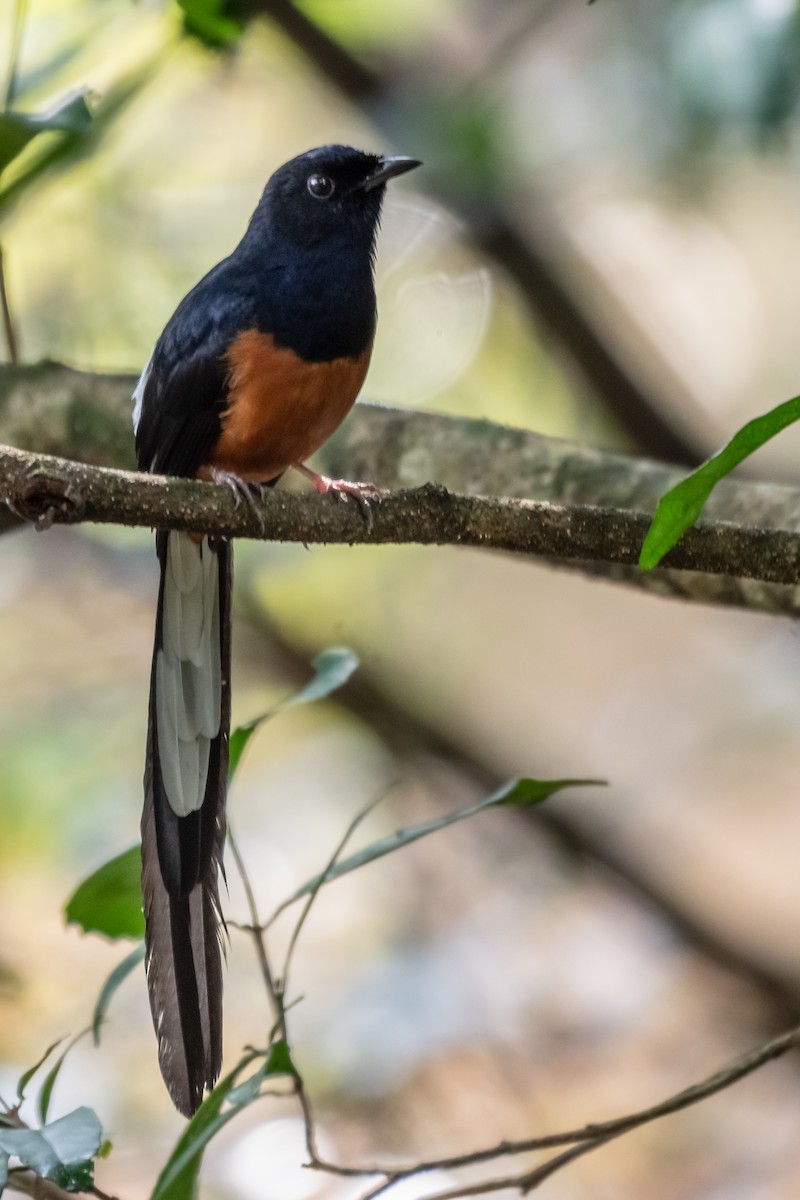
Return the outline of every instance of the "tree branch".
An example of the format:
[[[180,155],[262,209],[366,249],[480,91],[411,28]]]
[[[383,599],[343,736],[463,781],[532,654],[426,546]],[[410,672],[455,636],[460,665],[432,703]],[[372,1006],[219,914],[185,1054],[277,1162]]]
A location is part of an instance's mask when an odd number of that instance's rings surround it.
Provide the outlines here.
[[[381,493],[370,505],[370,519],[366,522],[357,506],[306,493],[270,492],[258,503],[242,504],[229,488],[188,480],[129,473],[0,446],[0,497],[14,514],[44,529],[53,523],[73,524],[85,521],[171,529],[224,536],[316,543],[427,544],[468,546],[523,553],[543,558],[634,565],[650,520],[647,514],[600,506],[566,505],[503,497],[468,496],[449,491],[438,483],[416,489]],[[724,522],[702,522],[690,530],[665,561],[670,567],[776,583],[796,584],[800,560],[800,532],[788,529],[765,529]]]
[[[71,1200],[70,1194],[52,1181],[46,1180],[32,1171],[11,1169],[6,1187],[12,1191],[31,1197],[35,1200]]]
[[[361,404],[319,454],[320,467],[330,474],[371,479],[391,488],[411,488],[434,478],[453,492],[551,501],[571,511],[573,506],[631,511],[636,518],[629,526],[629,554],[590,561],[585,550],[561,564],[667,596],[796,616],[800,611],[800,588],[761,581],[776,576],[757,570],[750,579],[730,560],[723,566],[733,574],[711,574],[703,561],[700,572],[663,569],[645,574],[632,566],[645,524],[660,495],[683,475],[676,468],[488,422]],[[0,367],[0,442],[84,462],[125,467],[134,465],[130,420],[130,398],[135,376],[84,373],[48,361],[34,366]],[[760,529],[768,544],[773,537],[765,529],[791,532],[800,529],[800,490],[781,486],[727,480],[717,487],[705,511],[711,519]],[[332,505],[284,493],[280,503],[325,518],[325,531],[331,540],[367,540],[362,523],[343,505],[336,520]],[[246,529],[245,513],[235,514],[222,496],[212,501],[213,489],[173,480],[171,498],[204,505],[200,520],[228,513],[236,521],[229,531],[242,536],[260,536],[256,522]],[[389,517],[399,518],[403,507],[380,506],[383,537],[370,540],[392,540]],[[17,523],[10,510],[0,504],[0,530]],[[307,531],[305,516],[303,526],[287,524],[286,536],[303,537]],[[500,545],[494,541],[461,539],[459,544]],[[154,500],[159,485],[139,480]],[[151,508],[140,514],[141,524],[156,520]],[[445,500],[439,493],[440,525]]]
[[[434,479],[454,491],[653,511],[660,495],[686,474],[680,468],[492,422],[360,403],[319,454],[325,472],[378,480],[385,487],[413,487]],[[0,443],[97,465],[135,468],[130,416],[136,375],[82,372],[52,361],[29,365],[0,365]],[[725,481],[715,490],[706,512],[716,519],[800,529],[800,490],[786,486]]]

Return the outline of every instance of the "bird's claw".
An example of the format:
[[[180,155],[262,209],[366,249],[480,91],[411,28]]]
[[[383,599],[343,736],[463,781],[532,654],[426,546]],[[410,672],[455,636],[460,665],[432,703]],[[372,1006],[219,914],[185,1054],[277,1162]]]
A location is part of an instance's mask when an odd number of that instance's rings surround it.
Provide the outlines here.
[[[380,492],[376,486],[367,482],[328,479],[322,476],[327,486],[318,488],[319,491],[334,494],[339,500],[346,501],[350,496],[354,499],[360,508],[368,530],[371,531],[374,520],[371,502],[379,498]]]
[[[345,501],[350,498],[354,499],[361,510],[368,532],[372,530],[374,518],[371,502],[380,498],[380,489],[372,483],[360,481],[350,481],[342,479],[332,479],[325,476],[319,476],[315,486],[320,493],[332,494],[341,501]]]
[[[233,495],[236,510],[243,503],[256,515],[262,532],[264,532],[264,519],[261,509],[264,493],[261,484],[248,480],[231,472],[212,467],[209,473],[212,482],[228,487]]]
[[[341,479],[334,479],[313,471],[304,464],[296,464],[296,468],[312,482],[317,492],[324,494],[332,494],[342,501],[351,497],[357,502],[364,518],[368,532],[372,530],[374,518],[370,502],[380,498],[381,493],[379,488],[370,482],[352,481]]]

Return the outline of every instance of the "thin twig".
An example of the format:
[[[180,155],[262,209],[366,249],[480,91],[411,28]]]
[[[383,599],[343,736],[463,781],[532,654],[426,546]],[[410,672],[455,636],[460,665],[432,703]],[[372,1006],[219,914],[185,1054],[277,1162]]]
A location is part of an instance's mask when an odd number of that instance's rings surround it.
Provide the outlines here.
[[[269,963],[264,927],[261,922],[253,888],[243,859],[235,839],[229,829],[228,840],[232,854],[244,887],[247,904],[252,924],[243,930],[251,935],[262,975],[270,1000],[276,1022],[270,1040],[277,1035],[282,1039],[293,1062],[289,1041],[286,1018],[287,1007],[284,1002],[283,980],[276,980]],[[314,1113],[301,1076],[295,1072],[291,1078],[292,1091],[300,1106],[305,1132],[307,1152],[314,1165],[319,1161]]]
[[[7,1184],[8,1189],[30,1197],[34,1200],[70,1200],[69,1193],[51,1181],[45,1180],[39,1175],[27,1169],[12,1169],[9,1172]]]
[[[11,310],[5,272],[5,264],[2,246],[0,246],[0,309],[2,313],[2,319],[8,359],[14,365],[18,364],[19,360],[18,340]]]
[[[385,798],[388,788],[360,810],[351,821],[309,894],[292,932],[284,961],[282,976],[282,990],[285,995],[287,989],[289,967],[301,932],[311,909],[321,889],[328,879],[345,849],[349,841],[359,826]],[[286,907],[281,904],[268,924]]]
[[[286,1017],[287,1007],[284,1002],[285,965],[283,980],[276,980],[269,963],[264,928],[261,922],[251,882],[242,857],[235,839],[229,831],[228,842],[244,887],[252,925],[242,928],[251,935],[259,964],[275,1018],[275,1024],[270,1040],[278,1035],[285,1044],[290,1057],[293,1061],[288,1035]],[[295,1071],[291,1078],[291,1088],[300,1106],[304,1127],[307,1153],[312,1165],[316,1165],[321,1161],[318,1152],[314,1113],[301,1076]]]
[[[291,1057],[286,1015],[291,1005],[285,1004],[289,967],[301,932],[313,903],[328,874],[334,867],[350,838],[363,820],[385,797],[385,791],[356,814],[332,854],[292,931],[280,978],[275,977],[270,966],[266,947],[265,928],[261,921],[251,881],[235,838],[229,829],[228,842],[245,891],[246,901],[251,921],[249,926],[231,922],[230,926],[248,933],[252,938],[264,982],[269,995],[275,1018],[273,1036],[278,1035],[283,1040]],[[322,1169],[329,1169],[319,1155],[313,1109],[301,1075],[296,1072],[292,1077],[292,1089],[300,1106],[305,1131],[306,1147],[310,1166]],[[343,1172],[332,1169],[338,1174],[347,1173],[356,1176],[363,1175],[361,1171]]]
[[[51,1180],[46,1179],[27,1168],[12,1168],[9,1172],[7,1188],[33,1198],[33,1200],[70,1200],[76,1193],[67,1191]],[[106,1193],[93,1184],[84,1194],[92,1196],[99,1200],[119,1200],[116,1196]]]
[[[244,888],[248,910],[251,918],[251,926],[242,928],[251,935],[262,975],[270,1000],[276,1025],[285,1033],[285,1024],[283,1004],[269,963],[263,927],[260,918],[253,888],[244,861],[233,833],[229,825],[227,836],[228,843]]]
[[[549,1160],[534,1170],[517,1176],[505,1176],[457,1186],[429,1194],[426,1200],[456,1200],[460,1197],[483,1195],[502,1190],[517,1189],[524,1195],[536,1188],[559,1170],[571,1162],[612,1139],[608,1137],[572,1147]],[[385,1185],[374,1188],[363,1194],[360,1200],[374,1200],[397,1181],[398,1176]]]
[[[432,1194],[429,1200],[450,1200],[457,1196],[482,1194],[504,1188],[516,1188],[524,1193],[532,1190],[557,1170],[577,1157],[633,1130],[694,1105],[729,1087],[769,1062],[800,1046],[800,1026],[771,1040],[705,1079],[650,1107],[607,1121],[591,1123],[577,1129],[515,1141],[505,1140],[492,1147],[460,1155],[423,1161],[406,1168],[376,1164],[365,1165],[359,1170],[362,1175],[381,1175],[384,1181],[364,1194],[361,1200],[373,1200],[394,1183],[420,1174],[459,1169],[509,1156],[566,1146],[570,1148],[532,1170],[521,1174],[505,1176]],[[344,1169],[324,1162],[313,1164],[320,1169],[337,1174],[355,1175],[359,1169],[351,1167]]]
[[[386,790],[359,811],[351,821],[318,879],[316,885],[310,894],[296,923],[292,932],[284,961],[281,980],[279,985],[281,997],[285,997],[288,986],[289,967],[301,932],[316,898],[328,875],[332,871],[351,837],[361,823],[385,797]],[[294,1079],[296,1096],[300,1105],[305,1130],[306,1146],[309,1167],[321,1167],[323,1162],[320,1157],[316,1133],[316,1123],[312,1105],[301,1076],[297,1074]],[[286,1008],[284,1008],[284,1036],[288,1044],[285,1016]]]

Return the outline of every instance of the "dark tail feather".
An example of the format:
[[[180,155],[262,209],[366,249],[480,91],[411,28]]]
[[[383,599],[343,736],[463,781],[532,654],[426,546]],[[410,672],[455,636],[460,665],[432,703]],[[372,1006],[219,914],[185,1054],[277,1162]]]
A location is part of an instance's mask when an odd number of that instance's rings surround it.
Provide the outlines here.
[[[205,1089],[212,1087],[220,1072],[222,1044],[222,947],[218,880],[225,837],[225,806],[230,716],[230,617],[231,545],[221,540],[203,548],[203,553],[213,552],[219,616],[202,633],[219,640],[220,698],[219,728],[208,749],[208,765],[201,807],[178,817],[168,798],[162,766],[159,749],[159,719],[164,742],[175,734],[175,727],[165,729],[164,704],[157,699],[157,661],[165,639],[165,591],[172,587],[167,559],[168,539],[186,535],[160,533],[156,536],[161,572],[150,697],[142,836],[142,886],[146,927],[146,964],[150,1004],[157,1038],[160,1069],[176,1108],[188,1117],[197,1110]],[[193,681],[188,679],[184,698],[190,709],[197,708]],[[174,638],[167,620],[166,636]]]

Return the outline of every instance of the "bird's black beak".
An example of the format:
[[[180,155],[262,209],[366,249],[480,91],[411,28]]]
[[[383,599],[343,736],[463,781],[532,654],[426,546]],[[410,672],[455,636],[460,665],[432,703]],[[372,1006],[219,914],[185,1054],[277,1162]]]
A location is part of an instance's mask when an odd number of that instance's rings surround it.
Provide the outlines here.
[[[369,191],[384,184],[393,178],[422,165],[420,161],[406,156],[394,156],[390,157],[382,157],[377,168],[364,180],[360,186],[363,191]]]

